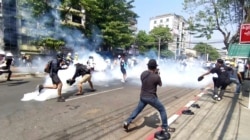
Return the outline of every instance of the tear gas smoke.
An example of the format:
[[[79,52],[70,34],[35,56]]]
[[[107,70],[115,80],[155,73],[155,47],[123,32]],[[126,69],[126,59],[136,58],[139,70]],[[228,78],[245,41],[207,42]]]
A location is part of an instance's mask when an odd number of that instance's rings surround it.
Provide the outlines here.
[[[185,69],[178,63],[166,60],[164,61],[158,62],[158,68],[160,69],[160,73],[163,85],[164,86],[175,86],[191,88],[199,88],[204,86],[208,84],[211,80],[212,75],[208,76],[201,82],[196,81],[199,76],[206,71],[198,65],[192,65],[192,63],[198,63],[196,62],[190,62]],[[92,80],[94,85],[107,86],[111,83],[118,79],[122,79],[122,75],[119,64],[117,65],[113,65],[113,69],[104,69],[108,66],[106,62],[100,55],[93,52],[88,53],[89,54],[94,57],[94,61],[96,64],[96,71],[92,75]],[[140,74],[145,70],[147,70],[147,65],[149,58],[141,58],[137,60],[138,64],[131,68],[127,68],[127,78],[129,82],[140,87],[141,83],[140,78]],[[72,65],[66,70],[59,70],[59,76],[63,83],[62,95],[66,93],[71,92],[73,93],[77,91],[76,83],[78,83],[79,77],[77,78],[75,83],[70,87],[66,82],[66,80],[72,77],[75,71],[75,67]],[[57,97],[57,89],[44,89],[39,96],[37,89],[33,92],[25,94],[21,100],[24,101],[34,100],[39,101],[43,101]],[[78,62],[85,64],[87,62],[89,55],[87,56],[83,56]],[[51,84],[51,79],[47,76],[44,83],[46,85]],[[86,82],[83,87],[90,86]]]
[[[93,35],[91,39],[85,38],[83,34],[79,30],[70,28],[62,27],[60,21],[61,21],[60,16],[59,10],[55,9],[50,11],[50,13],[45,13],[43,17],[39,17],[39,19],[33,19],[29,12],[22,11],[22,16],[34,21],[37,24],[34,26],[27,25],[27,29],[31,33],[32,37],[37,38],[43,37],[50,36],[57,39],[61,39],[65,41],[67,47],[71,47],[74,51],[78,53],[79,57],[78,62],[86,64],[89,56],[94,56],[95,68],[96,72],[92,73],[92,79],[94,86],[96,85],[109,86],[109,83],[113,82],[118,79],[122,79],[122,75],[119,64],[115,65],[111,61],[112,69],[107,69],[108,64],[106,60],[98,54],[88,50],[95,50],[101,44],[102,40],[98,36],[100,31],[93,25],[92,31]],[[174,62],[165,60],[164,62],[163,60],[157,65],[159,65],[161,77],[164,86],[178,86],[194,88],[201,87],[207,84],[211,81],[211,78],[206,77],[202,82],[197,82],[197,77],[204,73],[204,70],[199,66],[193,65],[195,66],[188,65],[185,69],[180,67],[179,63]],[[127,69],[127,74],[128,82],[132,83],[139,86],[141,85],[140,78],[140,74],[146,69],[149,58],[156,58],[157,56],[152,50],[146,55],[150,57],[147,58],[140,56],[136,58],[138,64],[133,67]],[[53,89],[44,89],[38,97],[37,89],[33,92],[28,93],[24,94],[24,97],[20,100],[25,101],[33,100],[42,101],[58,97],[57,90]],[[59,71],[59,76],[63,83],[62,95],[68,92],[76,92],[77,90],[76,85],[69,86],[66,82],[67,79],[72,78],[75,70],[74,66],[72,66],[68,69]],[[43,72],[44,67],[47,62],[43,62],[45,61],[38,59],[33,61],[33,64],[40,64],[36,67],[37,72]],[[49,3],[54,7],[60,7],[60,0],[53,0]],[[51,84],[51,80],[47,75],[44,80],[44,84]],[[52,27],[45,26],[51,22],[51,17],[54,17],[55,20]],[[189,62],[192,63],[199,63],[197,62]],[[76,84],[78,79],[76,79]]]

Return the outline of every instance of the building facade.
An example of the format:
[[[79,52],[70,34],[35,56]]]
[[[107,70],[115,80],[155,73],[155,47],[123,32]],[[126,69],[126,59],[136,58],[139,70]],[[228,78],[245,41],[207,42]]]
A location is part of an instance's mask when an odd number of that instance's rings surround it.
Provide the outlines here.
[[[3,37],[3,19],[2,8],[3,4],[2,6],[2,0],[0,0],[0,50],[3,49],[4,44]]]
[[[15,53],[18,51],[17,34],[18,34],[17,29],[17,11],[16,0],[2,0],[2,19],[3,37],[4,45],[3,49]]]
[[[173,42],[169,42],[168,45],[168,49],[176,54],[174,55],[176,56],[180,56],[184,54],[185,54],[185,48],[189,47],[190,43],[190,35],[188,31],[186,30],[188,25],[186,20],[182,16],[175,14],[163,14],[165,15],[161,15],[150,18],[150,31],[156,27],[162,26],[163,27],[168,27],[170,30],[172,34],[173,40]]]

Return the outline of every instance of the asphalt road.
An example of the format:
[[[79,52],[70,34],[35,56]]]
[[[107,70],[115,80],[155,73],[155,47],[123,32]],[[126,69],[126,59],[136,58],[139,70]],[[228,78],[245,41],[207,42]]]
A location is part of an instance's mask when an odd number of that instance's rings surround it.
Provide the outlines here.
[[[131,140],[141,138],[139,139],[144,139],[148,133],[160,125],[160,119],[158,113],[151,107],[146,107],[130,126],[131,127],[129,132],[125,132],[122,127],[122,123],[130,114],[136,106],[138,102],[140,89],[139,85],[135,85],[129,81],[124,84],[119,81],[114,81],[95,83],[96,92],[87,92],[82,96],[73,96],[73,93],[65,93],[64,95],[67,99],[67,101],[62,103],[56,102],[56,99],[52,99],[44,102],[32,101],[23,102],[21,99],[25,93],[33,91],[38,83],[43,83],[43,78],[28,78],[24,79],[18,79],[8,82],[0,81],[0,130],[1,139],[8,140],[84,140],[115,140],[122,139]],[[199,89],[192,89],[180,87],[166,87],[158,88],[158,95],[163,104],[166,106],[167,112],[169,117],[182,107],[192,98],[199,93]],[[85,91],[88,91],[88,85],[86,85]]]

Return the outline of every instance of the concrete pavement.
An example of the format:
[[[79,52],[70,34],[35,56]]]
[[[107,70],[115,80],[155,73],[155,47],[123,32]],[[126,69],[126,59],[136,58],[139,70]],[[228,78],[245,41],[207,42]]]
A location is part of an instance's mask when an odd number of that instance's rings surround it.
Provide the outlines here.
[[[223,100],[219,101],[215,101],[212,97],[212,89],[208,89],[206,93],[201,96],[198,100],[196,100],[195,104],[199,104],[200,108],[195,108],[190,106],[185,106],[182,110],[186,109],[190,109],[195,115],[186,115],[181,113],[181,110],[175,113],[178,117],[174,120],[170,120],[174,117],[172,116],[169,117],[169,121],[170,127],[175,127],[177,132],[171,133],[171,139],[176,140],[237,140],[249,140],[250,138],[249,127],[250,129],[250,120],[249,91],[244,91],[240,94],[234,94],[229,86],[224,96]],[[150,140],[154,139],[153,136],[156,131],[157,130],[153,130],[145,139]]]
[[[178,116],[173,120],[169,120],[169,122],[171,127],[175,127],[177,132],[171,133],[171,139],[178,140],[187,140],[191,139],[197,140],[201,139],[206,140],[249,140],[250,138],[249,127],[250,129],[250,115],[249,96],[249,92],[246,88],[241,94],[235,94],[228,88],[226,93],[221,101],[216,101],[212,99],[212,89],[206,89],[200,98],[196,98],[192,101],[200,106],[200,108],[194,108],[190,106],[192,104],[189,104],[176,112]],[[21,77],[29,77],[33,76],[37,77],[45,75],[41,72],[21,72],[19,68],[13,71],[12,78]],[[147,140],[154,139],[152,135],[157,131],[154,129],[143,138]],[[180,112],[185,109],[189,109],[193,111],[195,115],[185,115]],[[248,85],[245,87],[250,87],[249,84],[250,82],[244,82]],[[5,77],[1,74],[0,80]],[[173,119],[173,116],[169,116],[169,119]],[[6,74],[3,75],[6,76]]]

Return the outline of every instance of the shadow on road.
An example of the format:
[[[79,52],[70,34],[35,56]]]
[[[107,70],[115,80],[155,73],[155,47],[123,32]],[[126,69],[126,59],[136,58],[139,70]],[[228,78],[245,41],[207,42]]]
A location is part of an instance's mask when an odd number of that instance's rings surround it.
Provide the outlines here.
[[[160,126],[158,125],[160,122],[159,115],[156,113],[153,114],[147,117],[144,117],[144,121],[141,125],[130,128],[128,131],[129,132],[142,128],[146,126],[153,128],[157,128]]]
[[[29,81],[19,80],[12,80],[10,81],[0,81],[0,84],[10,86],[17,86],[23,84],[29,83]]]

